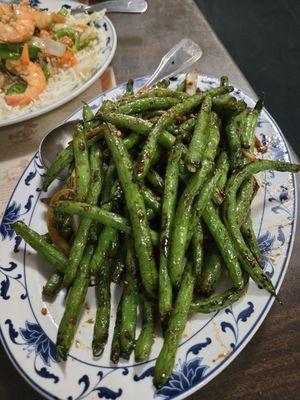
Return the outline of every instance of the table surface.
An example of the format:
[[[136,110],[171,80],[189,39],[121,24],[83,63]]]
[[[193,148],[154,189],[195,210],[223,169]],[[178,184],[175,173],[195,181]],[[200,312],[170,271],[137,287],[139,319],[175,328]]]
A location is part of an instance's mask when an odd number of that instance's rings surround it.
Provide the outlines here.
[[[297,266],[300,253],[300,237],[296,238],[294,248],[288,271],[280,292],[284,305],[275,304],[257,333],[248,345],[231,365],[206,386],[191,396],[188,400],[213,400],[217,399],[244,400],[291,400],[299,398],[300,388],[300,340],[299,333],[300,293],[299,288],[300,270]],[[198,64],[199,73],[214,76],[228,75],[230,80],[247,92],[253,94],[252,89],[192,0],[150,0],[148,12],[143,16],[116,15],[110,16],[118,33],[118,46],[115,58],[112,63],[118,84],[130,78],[147,74],[153,70],[164,53],[182,38],[189,37],[199,43],[203,50],[203,57]],[[36,400],[41,398],[20,376],[8,359],[2,347],[0,345],[0,399],[11,399]],[[23,153],[29,159],[37,147],[28,149],[25,145]],[[14,162],[14,157],[6,148],[5,159]],[[62,121],[71,110],[67,108],[64,115],[59,115]],[[57,118],[53,123],[58,124]]]

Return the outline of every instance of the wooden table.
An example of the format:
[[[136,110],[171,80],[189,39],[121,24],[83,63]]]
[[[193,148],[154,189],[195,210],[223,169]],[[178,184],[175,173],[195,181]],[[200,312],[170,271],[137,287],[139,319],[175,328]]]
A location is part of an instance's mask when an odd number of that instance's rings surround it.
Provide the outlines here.
[[[289,268],[280,293],[284,305],[275,304],[261,327],[251,342],[228,368],[201,390],[190,396],[189,400],[228,400],[251,400],[295,400],[299,398],[300,388],[300,326],[299,322],[300,306],[300,293],[299,289],[300,273],[297,260],[300,255],[300,237],[295,240],[294,249]],[[149,0],[149,11],[143,16],[115,15],[111,17],[118,34],[118,48],[113,62],[116,78],[119,83],[131,77],[137,77],[151,72],[163,54],[182,38],[189,37],[199,43],[203,50],[204,56],[198,64],[199,73],[215,76],[228,75],[231,82],[253,95],[252,89],[192,0]],[[0,400],[9,399],[36,400],[41,398],[21,377],[7,358],[2,347],[0,347]]]

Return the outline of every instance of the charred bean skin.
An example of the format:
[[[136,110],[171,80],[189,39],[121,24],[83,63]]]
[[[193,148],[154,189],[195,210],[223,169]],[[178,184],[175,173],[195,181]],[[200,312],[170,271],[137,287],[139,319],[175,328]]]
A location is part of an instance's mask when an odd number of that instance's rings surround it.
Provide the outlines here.
[[[227,225],[235,246],[239,254],[239,256],[242,261],[242,265],[245,270],[258,285],[263,287],[272,294],[276,294],[272,283],[268,277],[264,273],[253,255],[246,244],[237,223],[236,202],[237,191],[245,180],[257,173],[266,170],[270,170],[294,172],[298,172],[300,169],[300,165],[270,160],[260,160],[246,165],[232,175],[227,184],[226,189],[227,197],[225,203],[224,202],[227,218]]]
[[[166,318],[172,309],[172,286],[169,275],[168,268],[168,263],[170,239],[173,228],[179,178],[179,166],[182,150],[181,144],[177,142],[172,149],[168,157],[167,166],[165,177],[165,185],[162,203],[161,231],[160,236],[160,246],[159,283],[159,292],[158,296],[159,306],[159,312],[162,319]]]
[[[164,343],[156,362],[154,373],[154,383],[157,388],[162,387],[168,380],[172,372],[174,365],[177,348],[179,344],[187,319],[190,310],[195,282],[195,278],[192,272],[192,266],[187,264],[187,268],[184,273],[182,281],[174,307],[171,313],[164,339]]]
[[[169,271],[169,276],[174,287],[179,287],[184,263],[184,258],[189,236],[189,232],[190,218],[195,197],[197,196],[201,187],[214,167],[214,160],[219,142],[220,138],[220,134],[217,124],[217,117],[212,113],[209,135],[209,141],[207,146],[205,159],[203,160],[201,168],[190,178],[178,202],[174,222],[174,227],[171,240],[169,263],[168,267]]]
[[[90,273],[89,264],[93,251],[93,246],[88,245],[85,250],[82,258],[80,264],[76,278],[72,287],[68,295],[64,314],[59,326],[57,335],[56,348],[57,354],[60,359],[66,360],[68,352],[71,346],[75,333],[80,312],[84,303],[89,284]]]
[[[199,290],[202,296],[208,297],[214,293],[215,289],[218,281],[221,275],[222,265],[222,260],[220,255],[216,248],[214,248],[209,251],[209,253],[205,255],[203,265],[202,271],[199,284]]]
[[[203,153],[208,140],[208,132],[207,132],[211,115],[212,100],[210,96],[206,96],[203,101],[201,107],[191,140],[188,149],[186,156],[186,166],[190,172],[195,172],[200,166],[203,157]]]
[[[147,295],[153,299],[156,295],[156,290],[158,283],[158,275],[153,254],[153,249],[148,222],[146,216],[146,210],[144,201],[137,184],[133,178],[131,160],[121,140],[116,134],[116,129],[111,125],[109,125],[109,131],[105,135],[105,139],[116,165],[118,175],[125,197],[129,216],[131,222],[136,254],[138,259],[141,279]]]

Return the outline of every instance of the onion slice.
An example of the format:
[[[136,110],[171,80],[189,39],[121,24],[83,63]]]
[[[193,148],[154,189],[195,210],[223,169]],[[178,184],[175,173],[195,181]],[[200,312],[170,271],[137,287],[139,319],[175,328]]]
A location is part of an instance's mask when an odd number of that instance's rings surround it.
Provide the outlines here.
[[[62,43],[56,41],[50,38],[46,37],[42,40],[44,40],[45,46],[45,51],[49,54],[57,57],[61,57],[65,54],[66,50],[66,46]]]
[[[33,45],[43,50],[44,50],[46,46],[45,43],[44,39],[41,38],[36,36],[33,36],[29,43],[31,45]]]

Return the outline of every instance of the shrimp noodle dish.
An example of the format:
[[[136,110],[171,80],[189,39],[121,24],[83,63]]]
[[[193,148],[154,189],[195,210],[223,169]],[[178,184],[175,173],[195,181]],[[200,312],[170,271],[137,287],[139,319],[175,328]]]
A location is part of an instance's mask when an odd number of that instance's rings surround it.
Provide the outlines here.
[[[28,0],[20,3],[8,4],[0,3],[0,120],[11,118],[30,113],[54,102],[70,93],[74,88],[83,83],[92,76],[94,71],[103,63],[103,57],[107,36],[106,31],[100,22],[104,17],[104,12],[95,12],[91,14],[83,13],[71,15],[69,8],[63,7],[57,12],[48,12],[31,7]]]

